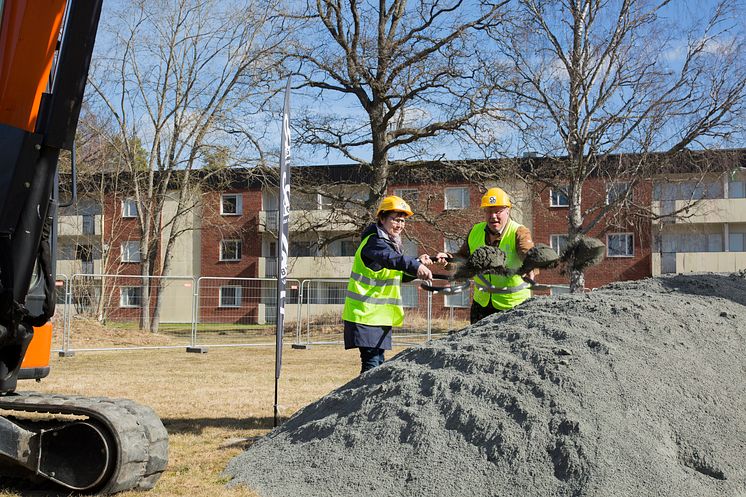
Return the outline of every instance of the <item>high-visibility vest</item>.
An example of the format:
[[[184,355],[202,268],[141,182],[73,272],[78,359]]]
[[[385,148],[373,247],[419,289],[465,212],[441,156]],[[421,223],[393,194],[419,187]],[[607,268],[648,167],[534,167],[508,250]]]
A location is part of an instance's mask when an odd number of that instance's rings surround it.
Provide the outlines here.
[[[363,263],[361,253],[372,234],[364,239],[356,252],[347,289],[342,318],[347,321],[374,326],[401,326],[404,315],[402,304],[401,289],[402,271],[384,268],[374,272]]]
[[[528,284],[522,279],[521,274],[509,277],[490,274],[488,275],[478,275],[473,278],[474,288],[474,301],[485,307],[491,303],[494,308],[501,310],[511,309],[531,297],[531,292]],[[516,232],[522,225],[510,219],[504,230],[498,248],[504,252],[506,256],[505,266],[510,269],[517,269],[523,264],[516,250]],[[486,223],[482,222],[475,225],[471,230],[468,237],[468,242],[470,254],[480,247],[486,245]]]

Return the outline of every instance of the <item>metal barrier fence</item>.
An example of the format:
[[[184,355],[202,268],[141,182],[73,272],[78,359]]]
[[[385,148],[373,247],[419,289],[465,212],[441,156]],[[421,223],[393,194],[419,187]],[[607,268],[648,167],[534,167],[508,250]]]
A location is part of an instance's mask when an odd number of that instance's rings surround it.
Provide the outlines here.
[[[69,278],[65,275],[57,275],[58,295],[53,349],[63,355],[81,351],[162,348],[185,348],[192,351],[203,351],[208,347],[251,346],[274,346],[276,311],[276,278],[190,277],[145,277],[137,275],[76,274]],[[341,316],[348,279],[289,279],[287,283],[285,314],[285,336],[295,335],[294,346],[341,343],[343,326]],[[461,320],[456,318],[453,305],[438,301],[437,312],[433,312],[435,299],[449,298],[425,291],[413,282],[402,285],[405,314],[404,326],[397,328],[393,338],[398,346],[418,343],[467,324],[462,312]],[[469,302],[468,295],[456,306],[461,307]]]
[[[277,304],[277,279],[270,278],[200,277],[197,281],[194,306],[196,313],[192,322],[192,347],[207,346],[213,347],[232,346],[274,345]],[[288,279],[286,283],[286,298],[284,328],[286,333],[300,326],[300,280]]]
[[[183,348],[189,345],[191,334],[194,278],[190,277],[145,277],[136,275],[84,274],[75,274],[69,281],[65,308],[68,324],[62,352],[156,348]]]
[[[310,279],[302,282],[301,290],[303,310],[300,321],[302,326],[298,328],[295,345],[302,345],[338,343],[342,340],[343,323],[341,319],[348,279]],[[433,312],[433,298],[444,298],[424,290],[416,282],[402,283],[402,296],[405,316],[403,325],[395,329],[392,338],[396,345],[412,345],[432,338],[433,334],[444,334],[467,323],[455,319],[454,307],[449,308],[447,314]]]

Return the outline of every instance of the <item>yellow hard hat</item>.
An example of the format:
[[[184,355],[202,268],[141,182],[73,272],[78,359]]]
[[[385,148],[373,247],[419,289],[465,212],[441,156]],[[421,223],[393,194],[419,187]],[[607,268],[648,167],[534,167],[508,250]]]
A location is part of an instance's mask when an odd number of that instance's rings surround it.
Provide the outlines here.
[[[512,205],[508,194],[503,189],[496,187],[494,187],[487,190],[481,200],[481,208],[492,207],[512,207]]]
[[[377,210],[376,214],[377,218],[382,212],[389,211],[393,211],[405,213],[407,217],[412,216],[413,213],[409,205],[401,198],[397,196],[392,195],[384,198],[381,202]]]

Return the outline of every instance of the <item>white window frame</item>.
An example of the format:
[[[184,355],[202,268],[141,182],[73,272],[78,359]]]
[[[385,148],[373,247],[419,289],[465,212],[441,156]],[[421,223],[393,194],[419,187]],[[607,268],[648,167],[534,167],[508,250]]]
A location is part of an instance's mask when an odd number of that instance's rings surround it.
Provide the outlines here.
[[[569,207],[569,196],[567,192],[568,188],[566,185],[566,187],[554,188],[550,188],[549,197],[550,195],[550,207]],[[555,192],[563,194],[566,200],[565,204],[558,202],[560,201],[559,197],[555,199]]]
[[[633,194],[630,190],[631,186],[629,182],[614,182],[607,185],[606,197],[605,201],[608,206],[623,197],[627,198],[621,202],[628,202],[632,200],[632,196]],[[614,198],[611,198],[613,194]]]
[[[445,253],[456,254],[463,244],[463,242],[461,239],[444,237],[443,244],[443,250]]]
[[[135,292],[142,301],[142,288],[139,286],[121,286],[120,289],[120,297],[119,308],[140,308],[142,304],[134,304],[128,302],[132,296],[124,290],[135,290]],[[129,296],[125,300],[125,295]]]
[[[559,256],[562,252],[567,245],[568,241],[568,234],[550,234],[550,247],[556,251]],[[564,247],[562,246],[564,242]]]
[[[137,218],[137,203],[135,198],[131,197],[128,197],[122,200],[122,218]]]
[[[467,308],[471,306],[471,297],[468,290],[463,292],[449,295],[443,295],[443,306],[447,308]],[[455,301],[460,298],[460,302]]]
[[[240,261],[242,257],[242,241],[239,239],[224,239],[220,241],[219,250],[219,260],[231,262],[232,261]],[[238,254],[236,258],[226,258],[225,253],[225,247],[227,243],[235,243]]]
[[[221,194],[220,211],[221,216],[242,216],[242,195],[238,193],[231,193],[229,194]],[[227,212],[225,208],[226,204],[226,200],[231,199],[235,200],[235,206],[236,212]]]
[[[470,204],[470,198],[469,191],[468,187],[448,187],[444,189],[444,210],[461,210],[469,208]],[[449,205],[449,192],[455,192],[458,191],[461,193],[461,204],[457,206],[453,206]]]
[[[227,285],[219,287],[219,308],[240,308],[242,300],[242,287],[239,285]],[[235,290],[235,294],[233,296],[233,303],[229,304],[224,303],[224,294],[223,292],[227,289]]]
[[[120,248],[120,258],[122,263],[141,263],[141,246],[139,240],[128,240],[121,243]],[[136,250],[132,248],[136,245]]]
[[[606,236],[607,253],[607,257],[614,258],[625,258],[634,257],[634,233],[623,232],[621,233],[608,233]],[[625,243],[625,247],[628,248],[631,246],[631,253],[619,254],[611,254],[611,243],[610,241],[611,237],[616,237],[618,236],[624,236],[627,240],[631,240],[631,243]]]
[[[418,200],[419,190],[415,188],[397,188],[393,190],[393,194],[403,199],[409,203],[416,203]]]

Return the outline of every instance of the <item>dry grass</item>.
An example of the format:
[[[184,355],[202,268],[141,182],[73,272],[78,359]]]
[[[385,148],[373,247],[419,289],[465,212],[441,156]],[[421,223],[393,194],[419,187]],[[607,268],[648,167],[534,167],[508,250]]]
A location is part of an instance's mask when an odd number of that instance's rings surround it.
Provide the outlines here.
[[[70,358],[52,358],[52,375],[39,384],[21,382],[18,389],[95,396],[126,397],[153,407],[163,420],[170,435],[170,459],[168,468],[154,490],[147,496],[254,496],[247,488],[225,488],[226,479],[221,474],[228,461],[243,450],[243,445],[223,447],[231,441],[263,435],[272,428],[274,380],[274,348],[261,348],[213,348],[206,354],[188,354],[179,350],[152,350],[82,353]],[[319,398],[355,377],[360,369],[357,351],[345,351],[339,346],[320,346],[307,350],[284,349],[279,401],[281,415],[286,418],[305,405]],[[29,494],[0,491],[0,497],[16,497]],[[123,497],[143,496],[140,492],[126,492]]]

